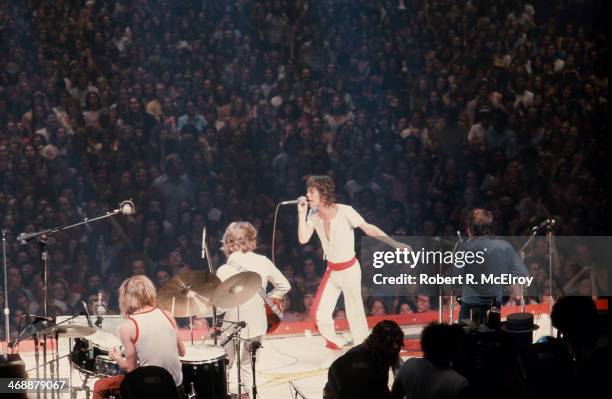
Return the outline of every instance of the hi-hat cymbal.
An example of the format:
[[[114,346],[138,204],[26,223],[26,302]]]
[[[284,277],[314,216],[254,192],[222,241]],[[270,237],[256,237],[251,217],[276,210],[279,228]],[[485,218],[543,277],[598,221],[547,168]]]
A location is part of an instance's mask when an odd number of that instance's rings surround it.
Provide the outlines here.
[[[96,329],[92,327],[76,325],[72,324],[63,324],[59,325],[55,325],[47,328],[40,333],[51,336],[57,333],[59,338],[79,338],[86,337],[92,335],[96,332]]]
[[[261,277],[257,272],[245,271],[232,276],[220,284],[215,290],[213,296],[213,302],[218,306],[222,308],[229,309],[242,305],[254,296],[261,287]]]
[[[220,279],[215,275],[211,273],[203,271],[185,271],[170,279],[159,291],[157,301],[159,307],[173,313],[175,317],[188,317],[196,315],[207,316],[212,316],[212,298],[214,290],[220,283]]]

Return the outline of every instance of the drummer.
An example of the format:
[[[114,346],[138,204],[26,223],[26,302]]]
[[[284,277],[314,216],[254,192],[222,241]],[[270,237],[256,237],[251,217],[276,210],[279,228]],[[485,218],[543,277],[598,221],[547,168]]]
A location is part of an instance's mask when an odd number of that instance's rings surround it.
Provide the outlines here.
[[[183,378],[181,364],[179,357],[185,355],[185,347],[178,335],[176,323],[169,313],[156,307],[156,290],[151,280],[143,275],[135,275],[124,281],[119,288],[119,302],[121,314],[126,319],[119,328],[119,336],[125,351],[125,358],[114,348],[108,355],[117,363],[119,367],[129,372],[139,366],[158,366],[167,370],[172,376],[176,385],[181,386]],[[96,383],[94,389],[94,399],[103,398],[103,391],[119,389],[123,376],[115,376],[100,379]]]
[[[290,284],[277,267],[266,257],[252,252],[256,249],[257,229],[250,222],[233,222],[227,227],[222,240],[223,245],[222,249],[227,257],[226,263],[218,269],[217,276],[223,281],[238,273],[245,271],[257,272],[261,277],[261,285],[264,290],[270,281],[275,288],[267,295],[280,300],[291,288]],[[224,320],[236,322],[241,321],[246,322],[246,327],[241,332],[241,338],[259,342],[267,331],[267,319],[263,300],[260,295],[256,294],[239,308],[230,309],[226,312]],[[244,388],[241,392],[250,392],[252,381],[250,349],[250,345],[246,344],[241,347],[241,380]],[[230,361],[229,368],[231,368],[235,360],[235,350],[231,340],[225,347]],[[239,391],[233,383],[229,388],[232,393]],[[225,322],[224,329],[229,328],[229,324]]]

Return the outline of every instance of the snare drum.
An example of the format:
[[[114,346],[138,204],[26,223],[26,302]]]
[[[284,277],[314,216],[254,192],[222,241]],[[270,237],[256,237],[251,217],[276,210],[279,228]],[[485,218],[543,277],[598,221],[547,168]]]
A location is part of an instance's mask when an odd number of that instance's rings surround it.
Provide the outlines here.
[[[126,371],[118,366],[117,362],[113,360],[108,356],[104,355],[98,355],[95,360],[95,370],[97,375],[101,377],[116,376],[114,375],[126,374]]]
[[[228,390],[226,373],[227,355],[225,351],[222,347],[209,345],[190,345],[186,347],[186,354],[181,358],[183,377],[183,385],[186,393],[190,394],[195,393],[197,399],[226,399]]]
[[[101,355],[107,355],[115,347],[121,347],[121,343],[118,337],[99,328],[95,333],[85,338],[76,338],[72,351],[70,355],[70,360],[74,367],[82,373],[89,375],[96,375],[96,358]]]

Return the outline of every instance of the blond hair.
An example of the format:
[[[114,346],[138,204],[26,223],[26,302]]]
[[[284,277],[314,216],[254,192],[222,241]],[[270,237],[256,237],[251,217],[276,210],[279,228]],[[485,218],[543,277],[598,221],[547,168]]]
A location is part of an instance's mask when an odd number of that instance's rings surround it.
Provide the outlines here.
[[[152,281],[144,275],[137,275],[124,280],[119,289],[119,303],[121,315],[126,317],[147,306],[156,306],[156,290]]]
[[[232,222],[226,229],[222,239],[223,244],[222,249],[227,257],[233,253],[239,251],[245,253],[254,250],[256,246],[257,234],[256,228],[250,222]]]

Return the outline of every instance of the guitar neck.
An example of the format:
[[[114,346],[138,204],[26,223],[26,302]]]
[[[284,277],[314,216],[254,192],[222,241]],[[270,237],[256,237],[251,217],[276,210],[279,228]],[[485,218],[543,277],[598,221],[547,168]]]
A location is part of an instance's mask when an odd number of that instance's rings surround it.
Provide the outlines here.
[[[263,289],[260,293],[264,302],[267,306],[269,306],[273,313],[275,313],[279,318],[283,318],[283,313],[280,309],[274,302],[271,298],[264,294],[263,293]]]

